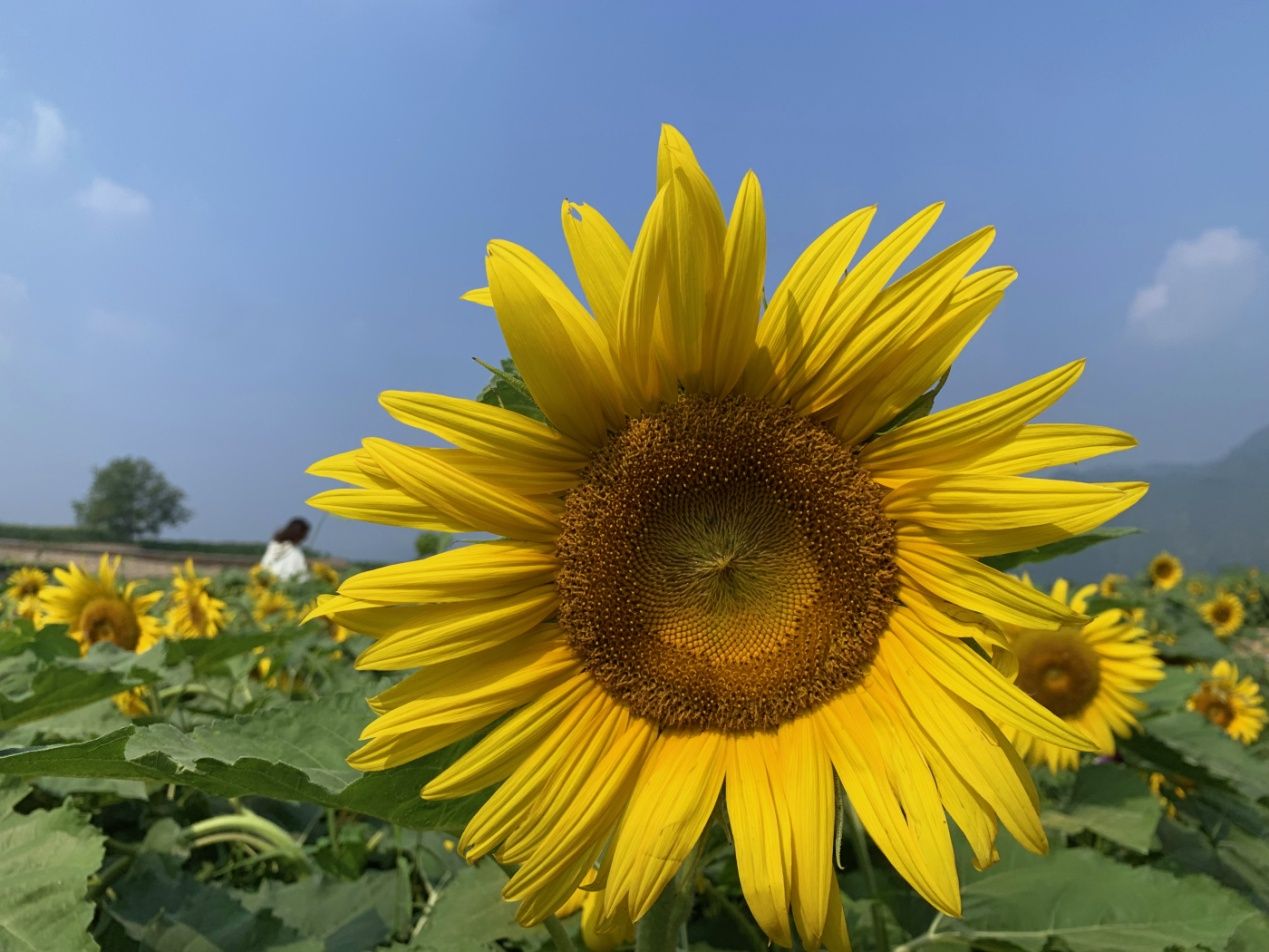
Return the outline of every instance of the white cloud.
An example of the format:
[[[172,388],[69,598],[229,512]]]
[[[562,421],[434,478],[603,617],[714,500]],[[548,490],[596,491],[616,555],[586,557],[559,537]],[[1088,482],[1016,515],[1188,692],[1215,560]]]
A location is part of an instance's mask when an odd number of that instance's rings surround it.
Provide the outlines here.
[[[1236,228],[1211,228],[1193,239],[1177,241],[1166,252],[1152,283],[1137,292],[1128,311],[1127,320],[1130,331],[1148,340],[1159,343],[1179,343],[1211,336],[1238,320],[1246,311],[1264,277],[1267,259],[1259,243],[1242,235]]]
[[[62,159],[70,138],[70,132],[59,110],[48,102],[37,100],[31,105],[31,113],[28,119],[9,119],[0,124],[0,153],[7,153],[23,164],[38,168],[47,168],[57,164]]]
[[[81,207],[103,218],[118,220],[143,218],[148,215],[151,209],[150,199],[143,193],[98,175],[90,185],[78,193],[77,200]]]
[[[33,104],[33,125],[29,150],[30,160],[39,165],[52,165],[61,159],[68,139],[67,127],[58,109],[47,102],[37,101]]]
[[[25,318],[29,298],[26,286],[21,280],[10,274],[0,272],[0,361],[7,359],[13,353],[13,334],[18,324]]]

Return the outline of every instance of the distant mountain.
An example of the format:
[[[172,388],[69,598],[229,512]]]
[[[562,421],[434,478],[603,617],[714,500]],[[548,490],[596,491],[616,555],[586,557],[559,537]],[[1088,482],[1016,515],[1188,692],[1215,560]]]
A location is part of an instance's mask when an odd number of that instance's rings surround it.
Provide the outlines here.
[[[1144,499],[1113,524],[1141,528],[1141,534],[1103,543],[1083,552],[1032,568],[1032,575],[1045,581],[1059,574],[1075,580],[1093,580],[1110,571],[1132,574],[1142,571],[1153,554],[1165,549],[1178,556],[1187,570],[1214,571],[1232,565],[1259,565],[1269,568],[1269,425],[1253,434],[1221,460],[1203,464],[1086,467],[1079,475],[1083,480],[1147,480],[1152,487]]]

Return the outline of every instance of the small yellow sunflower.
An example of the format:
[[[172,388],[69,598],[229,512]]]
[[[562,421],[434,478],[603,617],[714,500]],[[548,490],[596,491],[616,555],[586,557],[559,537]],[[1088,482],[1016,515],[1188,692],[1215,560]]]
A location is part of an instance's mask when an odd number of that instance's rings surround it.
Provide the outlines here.
[[[1257,740],[1265,725],[1267,716],[1259,684],[1249,676],[1240,677],[1238,667],[1226,660],[1219,660],[1212,667],[1209,677],[1187,701],[1187,709],[1200,713],[1212,723],[1221,728],[1231,737],[1248,745]]]
[[[213,637],[224,627],[227,617],[227,608],[225,602],[213,596],[209,589],[211,579],[197,575],[192,559],[187,559],[183,568],[173,568],[174,575],[170,607],[166,614],[166,631],[177,637]]]
[[[1216,636],[1224,638],[1236,633],[1243,625],[1245,616],[1244,606],[1238,597],[1228,592],[1221,592],[1213,599],[1200,605],[1199,611]]]
[[[275,585],[277,581],[276,577],[273,573],[259,565],[255,565],[249,571],[249,586],[256,589],[264,589],[271,588]]]
[[[424,393],[385,392],[380,401],[394,418],[454,444],[448,448],[408,446],[374,438],[309,470],[350,483],[311,501],[335,514],[424,530],[502,536],[352,577],[317,611],[377,640],[357,661],[363,669],[420,669],[372,700],[378,715],[350,764],[371,771],[407,762],[499,723],[422,791],[426,798],[458,797],[497,786],[465,830],[458,850],[471,861],[490,852],[517,868],[503,892],[524,923],[538,923],[561,907],[597,863],[603,864],[603,923],[641,919],[697,843],[721,798],[730,821],[742,890],[765,933],[780,946],[847,948],[845,922],[832,866],[838,780],[867,829],[898,870],[940,911],[959,914],[960,893],[947,817],[966,833],[980,866],[991,862],[998,820],[1032,851],[1046,848],[1029,774],[990,716],[1070,747],[1090,747],[1085,738],[1024,694],[974,648],[1001,642],[1000,622],[1047,631],[1084,623],[1078,613],[978,560],[1088,532],[1144,495],[1144,483],[1078,483],[1023,475],[1133,446],[1131,436],[1101,427],[1031,422],[1076,382],[1081,361],[956,408],[905,421],[901,415],[941,379],[1016,276],[1008,267],[974,271],[994,233],[981,229],[893,280],[943,207],[923,210],[853,263],[875,208],[840,219],[810,245],[764,303],[766,234],[761,188],[752,172],[743,178],[730,218],[684,137],[665,126],[658,155],[656,196],[632,249],[593,207],[564,202],[561,221],[588,309],[545,263],[517,244],[492,241],[485,261],[490,285],[466,297],[493,307],[513,360],[547,423],[475,401]]]
[[[161,598],[162,592],[136,595],[137,582],[120,585],[117,577],[121,559],[102,554],[97,575],[89,574],[73,563],[64,568],[53,569],[58,584],[47,586],[41,594],[41,611],[46,624],[67,624],[69,634],[78,641],[85,652],[96,643],[109,641],[126,650],[142,653],[154,645],[160,633],[160,621],[149,612]]]
[[[334,587],[338,586],[340,578],[338,571],[327,562],[319,560],[315,560],[309,563],[309,569],[311,574],[314,579],[324,584]]]
[[[1047,631],[1009,629],[1010,648],[1017,664],[1016,683],[1034,699],[1094,742],[1099,755],[1114,756],[1115,736],[1126,737],[1138,724],[1134,714],[1146,707],[1136,696],[1164,677],[1163,665],[1146,636],[1146,632],[1134,625],[1129,615],[1118,608],[1101,612],[1086,624]],[[1032,736],[1007,724],[1002,728],[1028,763],[1047,765],[1051,772],[1076,769],[1079,762],[1079,752]],[[1088,598],[1097,592],[1096,585],[1087,585],[1068,599],[1072,609],[1084,614]],[[1055,600],[1067,602],[1070,584],[1061,578],[1055,582],[1050,593]]]
[[[252,597],[252,615],[256,622],[263,625],[274,625],[284,623],[295,619],[297,615],[296,605],[286,594],[278,590],[265,588],[257,591]]]
[[[46,572],[34,567],[19,567],[7,577],[5,594],[14,604],[19,616],[33,620],[38,616],[40,595],[49,580]]]
[[[1167,552],[1162,552],[1151,560],[1148,569],[1149,580],[1154,587],[1164,591],[1171,590],[1181,581],[1184,575],[1183,567],[1179,559]]]
[[[1123,585],[1128,581],[1126,575],[1115,573],[1109,573],[1103,577],[1098,588],[1099,592],[1103,597],[1110,598],[1116,597],[1121,593]]]
[[[124,715],[130,718],[136,718],[146,716],[151,713],[148,690],[144,687],[138,687],[112,695],[112,700],[118,710]]]
[[[1208,588],[1206,583],[1202,579],[1192,578],[1186,585],[1186,590],[1190,596],[1196,598],[1201,597],[1207,593]]]

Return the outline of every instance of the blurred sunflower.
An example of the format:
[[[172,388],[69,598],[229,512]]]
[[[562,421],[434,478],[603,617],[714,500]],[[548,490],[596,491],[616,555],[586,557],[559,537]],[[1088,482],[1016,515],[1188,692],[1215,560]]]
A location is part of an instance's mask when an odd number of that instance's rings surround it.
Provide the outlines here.
[[[1163,665],[1142,629],[1135,626],[1130,616],[1120,609],[1108,609],[1081,627],[1066,627],[1056,630],[1010,630],[1010,648],[1017,665],[1016,683],[1042,705],[1093,741],[1099,755],[1114,756],[1115,736],[1126,737],[1139,725],[1134,715],[1146,706],[1136,696],[1163,678]],[[1002,729],[1030,764],[1044,764],[1053,772],[1078,768],[1079,752],[1029,735],[1009,724]],[[1097,592],[1097,585],[1087,585],[1069,597],[1069,605],[1081,614],[1086,611],[1088,598]],[[1061,578],[1052,585],[1051,597],[1066,603],[1070,584]]]
[[[138,687],[112,695],[112,700],[118,710],[125,716],[133,719],[151,714],[148,691],[145,687]]]
[[[9,574],[6,583],[5,595],[14,603],[18,615],[33,621],[38,614],[40,595],[49,580],[46,572],[34,567],[20,567]]]
[[[249,587],[255,589],[264,589],[271,588],[275,585],[277,580],[275,575],[271,572],[259,565],[254,565],[249,571]]]
[[[939,215],[941,204],[920,212],[850,267],[875,209],[852,213],[819,236],[776,287],[764,312],[765,230],[761,190],[753,173],[745,175],[729,220],[684,137],[665,126],[658,155],[657,194],[632,251],[594,208],[565,202],[562,226],[593,317],[559,277],[523,247],[494,240],[485,259],[491,286],[466,297],[493,306],[515,363],[547,423],[473,400],[389,391],[380,400],[393,417],[451,442],[455,448],[410,447],[374,438],[309,470],[353,484],[311,500],[327,512],[420,529],[505,536],[351,577],[318,611],[378,640],[358,660],[363,669],[422,668],[372,700],[379,715],[350,764],[373,771],[416,759],[507,717],[422,792],[426,798],[457,797],[500,784],[466,828],[458,848],[470,860],[492,852],[518,868],[503,891],[527,924],[557,911],[602,857],[604,923],[641,919],[699,840],[724,789],[741,886],[760,925],[777,945],[793,944],[790,914],[804,948],[848,946],[832,861],[836,774],[877,845],[925,898],[948,915],[960,911],[959,887],[946,814],[966,833],[980,866],[992,862],[997,819],[1032,851],[1046,848],[1030,777],[992,717],[1060,745],[1090,747],[1085,738],[1028,697],[976,651],[972,643],[1001,644],[1000,623],[1050,631],[1084,622],[1080,614],[977,560],[1083,533],[1127,508],[1146,491],[1142,483],[1083,484],[1021,475],[1132,446],[1131,436],[1102,427],[1027,422],[1053,404],[1081,375],[1080,361],[965,405],[913,420],[903,413],[940,380],[1016,276],[1009,267],[970,271],[991,244],[993,229],[978,231],[889,283]]]
[[[1206,594],[1207,590],[1207,584],[1201,579],[1194,578],[1189,581],[1186,586],[1186,590],[1191,597],[1197,598]]]
[[[263,588],[252,593],[252,616],[260,625],[270,625],[283,623],[295,619],[297,615],[296,605],[285,593],[275,589]]]
[[[1121,593],[1123,585],[1128,581],[1127,576],[1116,573],[1109,573],[1103,577],[1098,588],[1099,592],[1103,597],[1110,598],[1116,597]]]
[[[223,628],[227,617],[226,603],[210,594],[210,578],[197,576],[192,559],[187,559],[183,568],[173,568],[174,577],[171,598],[171,605],[166,614],[166,630],[175,637],[213,637]]]
[[[1210,676],[1187,701],[1187,709],[1197,712],[1222,729],[1231,737],[1249,745],[1258,738],[1266,723],[1266,713],[1259,685],[1249,676],[1240,677],[1238,667],[1226,660],[1219,660],[1212,666]]]
[[[1216,636],[1224,638],[1236,633],[1243,626],[1245,615],[1244,606],[1237,596],[1227,592],[1221,592],[1213,599],[1200,605],[1199,611]]]
[[[1174,556],[1166,552],[1160,552],[1150,563],[1148,567],[1148,574],[1151,584],[1156,588],[1164,591],[1171,590],[1182,580],[1184,574],[1181,562]]]
[[[309,563],[309,571],[314,579],[324,584],[334,587],[338,586],[340,579],[339,574],[335,568],[325,561],[315,560]]]
[[[163,593],[136,594],[137,582],[130,582],[120,586],[117,576],[121,559],[102,554],[97,575],[89,574],[73,563],[64,568],[53,569],[58,584],[48,586],[41,592],[41,609],[45,624],[66,624],[70,635],[78,641],[85,652],[96,643],[109,641],[126,650],[141,653],[153,646],[160,634],[160,620],[149,613]]]

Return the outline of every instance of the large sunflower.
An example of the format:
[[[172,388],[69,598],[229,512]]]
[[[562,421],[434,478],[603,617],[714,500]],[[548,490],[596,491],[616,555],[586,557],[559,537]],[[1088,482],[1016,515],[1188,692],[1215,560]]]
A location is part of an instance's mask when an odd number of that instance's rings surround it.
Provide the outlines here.
[[[1239,597],[1227,592],[1221,592],[1213,599],[1202,604],[1199,609],[1200,613],[1216,635],[1223,638],[1235,633],[1243,626],[1245,615],[1244,607]]]
[[[58,584],[46,587],[41,594],[42,618],[46,624],[67,624],[69,634],[79,642],[83,651],[101,641],[109,641],[126,650],[138,653],[146,651],[157,641],[161,622],[149,612],[163,593],[136,594],[137,582],[119,583],[118,574],[121,559],[102,554],[97,575],[84,572],[76,563],[53,571]]]
[[[213,637],[224,627],[227,616],[226,602],[210,594],[210,578],[198,576],[192,559],[187,559],[183,566],[173,569],[173,582],[170,606],[166,618],[166,628],[178,637]]]
[[[494,725],[475,747],[423,789],[425,798],[455,797],[499,785],[467,827],[459,847],[470,860],[491,852],[518,868],[503,891],[527,924],[551,915],[599,862],[606,920],[640,919],[696,844],[724,791],[742,887],[756,919],[775,943],[791,945],[790,914],[804,947],[846,948],[845,925],[834,873],[835,775],[878,845],[924,897],[949,915],[961,908],[947,814],[966,834],[981,865],[991,861],[997,819],[1032,851],[1046,848],[1029,774],[992,719],[1023,728],[1052,743],[1087,747],[1087,741],[998,673],[974,645],[999,643],[998,622],[1049,631],[1084,621],[1078,613],[977,560],[1087,532],[1138,500],[1143,483],[1081,484],[1020,474],[1133,446],[1127,434],[1095,426],[1028,423],[1076,382],[1080,361],[1000,392],[920,419],[904,415],[941,379],[1016,276],[1005,266],[970,272],[994,237],[983,228],[892,281],[942,208],[923,209],[851,266],[875,209],[865,208],[831,225],[797,260],[764,307],[765,219],[757,177],[745,175],[729,219],[683,136],[666,126],[660,140],[656,196],[632,250],[591,206],[564,203],[562,226],[590,312],[546,265],[521,246],[494,240],[485,258],[490,286],[466,297],[493,307],[512,356],[547,423],[481,403],[430,393],[385,392],[380,401],[394,418],[454,444],[452,448],[413,447],[373,438],[310,469],[352,484],[314,497],[314,506],[340,515],[427,530],[491,533],[503,537],[353,576],[317,611],[378,639],[358,660],[365,669],[421,669],[371,701],[378,714],[349,763],[366,770],[394,767]]]
[[[1010,630],[1011,661],[1016,662],[1016,684],[1042,705],[1093,741],[1099,755],[1114,756],[1115,736],[1126,737],[1138,726],[1135,714],[1146,706],[1136,696],[1164,677],[1163,665],[1144,630],[1136,626],[1129,615],[1118,608],[1102,611],[1084,625],[1045,630]],[[1045,764],[1053,772],[1078,767],[1079,751],[1034,736],[1007,723],[1002,728],[1029,764]],[[1051,597],[1066,604],[1083,615],[1089,598],[1098,592],[1098,585],[1087,585],[1070,596],[1069,583],[1061,578],[1052,585]]]
[[[1264,728],[1267,718],[1262,695],[1258,683],[1249,676],[1241,676],[1238,667],[1226,660],[1220,660],[1213,665],[1209,677],[1187,701],[1187,709],[1197,712],[1222,729],[1231,737],[1245,744],[1251,744],[1257,739]]]
[[[1164,591],[1171,590],[1184,578],[1184,572],[1182,564],[1179,559],[1167,552],[1161,552],[1152,559],[1148,567],[1148,577],[1153,587]]]
[[[41,593],[48,582],[48,575],[40,569],[33,567],[19,567],[9,574],[6,580],[5,596],[13,602],[18,615],[32,620],[37,616]]]

